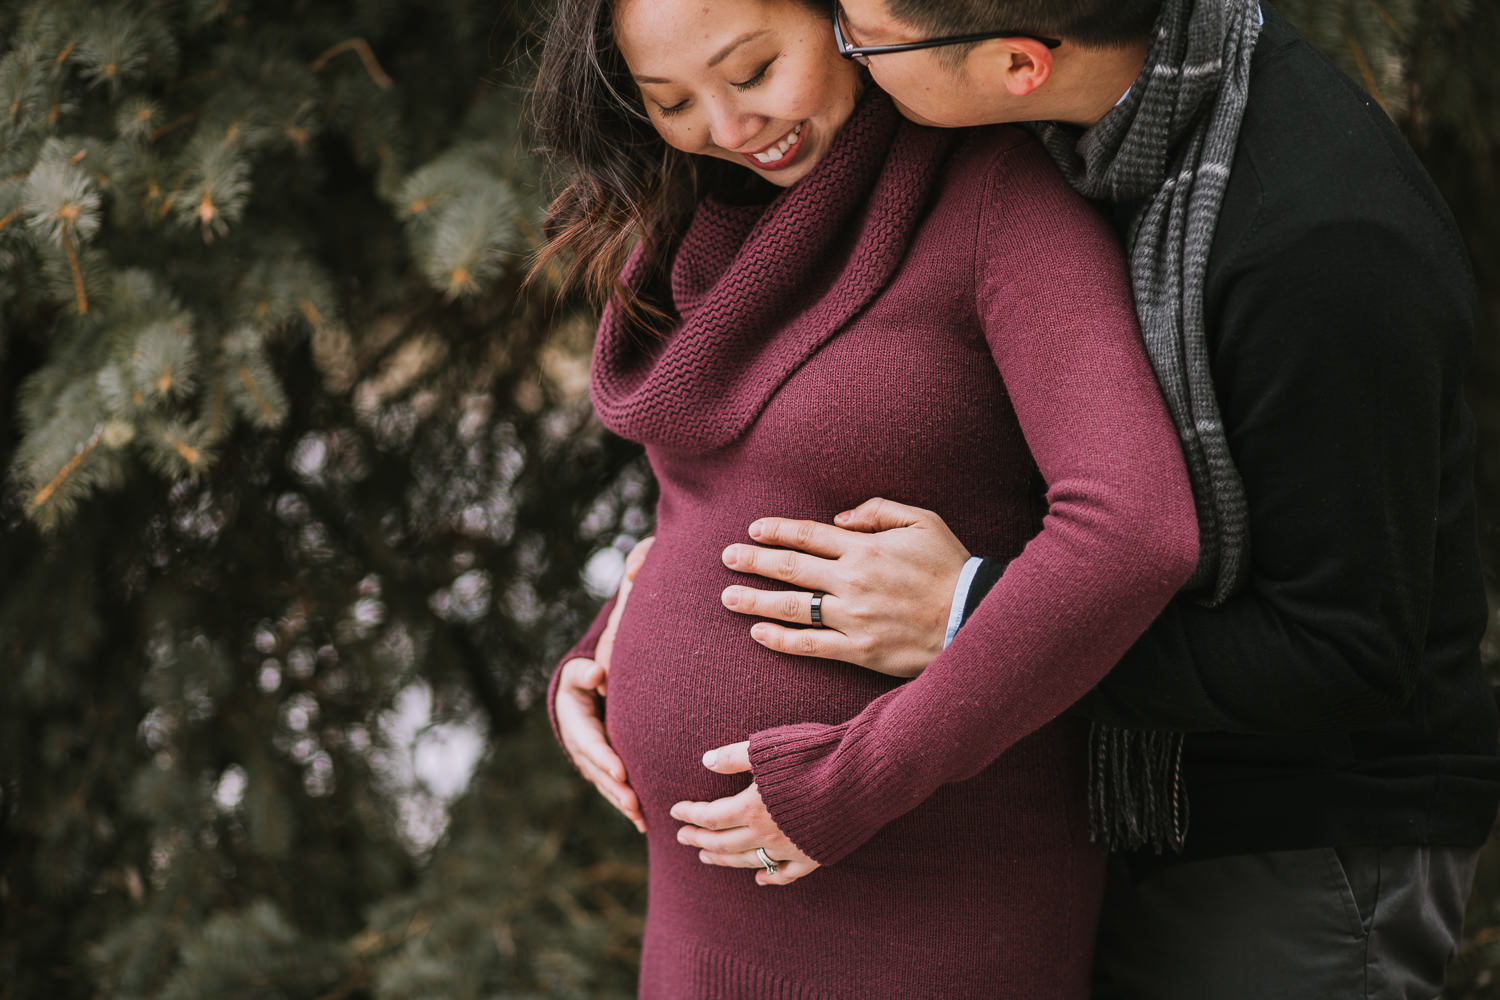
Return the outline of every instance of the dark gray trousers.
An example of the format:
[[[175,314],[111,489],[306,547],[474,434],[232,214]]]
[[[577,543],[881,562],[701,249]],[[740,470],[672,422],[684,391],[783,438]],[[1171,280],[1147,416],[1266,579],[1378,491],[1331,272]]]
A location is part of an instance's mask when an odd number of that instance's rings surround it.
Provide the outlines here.
[[[1096,952],[1094,1000],[1432,1000],[1441,992],[1445,969],[1456,948],[1479,853],[1477,848],[1400,846],[1300,850],[1236,856],[1171,865],[1134,878],[1127,861],[1112,858]]]

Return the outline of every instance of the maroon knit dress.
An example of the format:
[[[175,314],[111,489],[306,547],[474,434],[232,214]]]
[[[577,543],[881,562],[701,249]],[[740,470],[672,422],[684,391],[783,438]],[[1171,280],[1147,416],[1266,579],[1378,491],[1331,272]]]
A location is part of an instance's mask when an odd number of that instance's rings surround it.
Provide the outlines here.
[[[1084,731],[1058,714],[1099,680],[1187,577],[1196,557],[1196,531],[1182,457],[1139,341],[1119,253],[1109,231],[1062,181],[1038,145],[1015,129],[952,134],[911,125],[872,92],[810,176],[761,208],[701,204],[674,260],[669,292],[682,321],[663,339],[640,335],[611,310],[602,322],[594,367],[594,404],[608,428],[644,444],[661,488],[655,545],[637,579],[614,647],[606,729],[640,797],[649,830],[650,898],[640,989],[645,998],[1085,998],[1104,861],[1086,837]],[[950,647],[918,679],[904,684],[852,665],[770,653],[748,638],[750,620],[721,608],[722,588],[751,580],[722,567],[719,553],[761,515],[828,519],[876,494],[939,511],[971,550],[1016,558]],[[736,794],[752,779],[709,773],[698,760],[705,749],[749,738],[759,788],[781,829],[824,866],[789,887],[757,887],[749,870],[706,866],[676,840],[670,805]],[[598,625],[573,653],[590,655]]]

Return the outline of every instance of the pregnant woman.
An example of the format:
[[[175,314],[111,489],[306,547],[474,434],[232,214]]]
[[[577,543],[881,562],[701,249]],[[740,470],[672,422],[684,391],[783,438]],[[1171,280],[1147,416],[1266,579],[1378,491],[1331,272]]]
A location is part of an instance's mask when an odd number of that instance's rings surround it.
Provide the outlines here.
[[[825,5],[779,0],[563,0],[546,38],[535,103],[542,141],[573,181],[552,208],[548,253],[572,262],[572,275],[607,297],[593,365],[593,404],[607,428],[643,444],[661,488],[654,542],[615,634],[606,700],[606,730],[634,786],[649,843],[650,895],[640,986],[645,998],[1084,997],[1104,863],[1086,835],[1085,734],[1060,712],[1099,680],[1193,570],[1197,536],[1183,460],[1140,342],[1120,257],[1107,227],[1067,188],[1040,147],[1018,130],[938,131],[911,124],[836,51]],[[876,493],[940,511],[965,546],[1014,558],[952,645],[917,679],[906,684],[853,666],[787,658],[754,644],[718,595],[743,578],[723,565],[720,553],[763,511],[822,521]],[[672,804],[735,795],[753,782],[791,844],[823,867],[784,888],[758,885],[750,870],[706,865],[677,839]],[[608,608],[558,670],[549,704],[589,677]],[[753,776],[707,771],[697,754],[750,736]]]

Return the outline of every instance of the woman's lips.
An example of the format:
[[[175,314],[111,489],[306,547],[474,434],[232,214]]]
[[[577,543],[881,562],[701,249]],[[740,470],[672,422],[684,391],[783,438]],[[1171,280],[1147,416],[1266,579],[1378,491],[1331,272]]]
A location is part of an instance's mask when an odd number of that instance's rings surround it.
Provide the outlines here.
[[[792,165],[798,158],[804,145],[802,135],[806,122],[800,123],[779,140],[758,153],[741,154],[756,169],[772,171],[782,169]]]

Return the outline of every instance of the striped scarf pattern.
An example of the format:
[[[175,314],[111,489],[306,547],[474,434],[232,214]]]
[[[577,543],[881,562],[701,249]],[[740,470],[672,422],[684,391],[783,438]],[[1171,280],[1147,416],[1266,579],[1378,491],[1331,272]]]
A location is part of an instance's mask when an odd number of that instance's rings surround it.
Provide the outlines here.
[[[1183,444],[1199,522],[1200,562],[1185,590],[1210,607],[1220,604],[1242,585],[1248,573],[1248,514],[1243,485],[1231,457],[1213,385],[1204,326],[1204,276],[1247,100],[1251,59],[1261,24],[1258,0],[1164,0],[1140,74],[1125,99],[1085,132],[1057,123],[1039,123],[1034,130],[1074,188],[1091,199],[1139,204],[1125,238],[1136,308],[1148,354]],[[1182,850],[1188,812],[1181,779],[1182,734],[1125,730],[1096,725],[1093,733],[1091,815],[1096,839],[1114,851],[1150,845]]]

